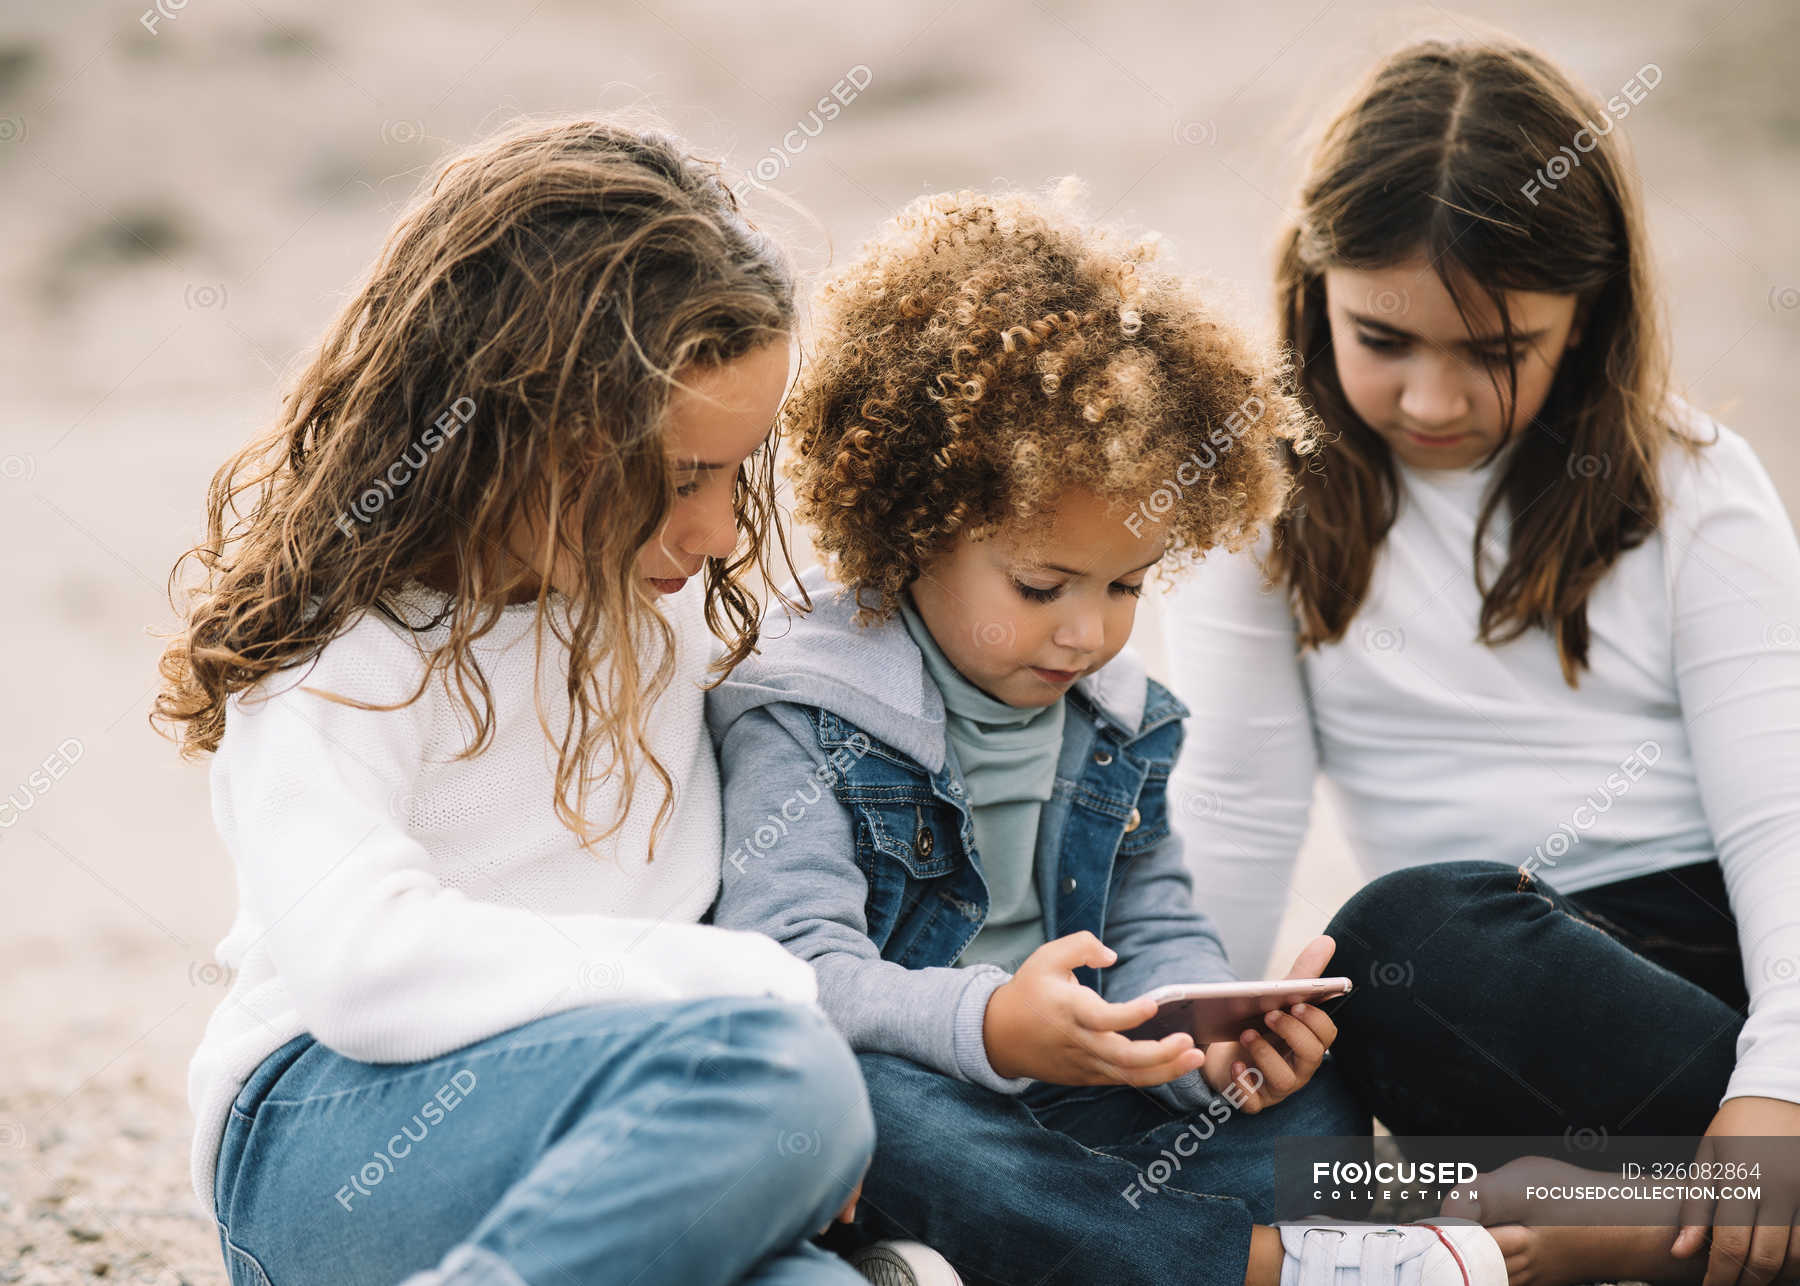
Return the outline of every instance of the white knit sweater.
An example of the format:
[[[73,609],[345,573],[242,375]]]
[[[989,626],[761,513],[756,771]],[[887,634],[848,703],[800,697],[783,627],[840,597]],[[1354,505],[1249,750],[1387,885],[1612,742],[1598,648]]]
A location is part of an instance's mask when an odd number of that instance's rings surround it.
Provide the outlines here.
[[[1775,488],[1748,443],[1728,429],[1694,415],[1699,456],[1671,450],[1661,473],[1667,506],[1655,534],[1620,558],[1589,599],[1590,665],[1573,689],[1564,680],[1554,644],[1542,629],[1493,647],[1477,640],[1481,599],[1472,570],[1473,536],[1484,492],[1498,468],[1400,472],[1400,506],[1364,601],[1344,639],[1300,654],[1286,596],[1261,590],[1259,569],[1248,555],[1212,559],[1175,598],[1168,620],[1175,690],[1195,711],[1171,790],[1197,883],[1235,961],[1252,976],[1262,967],[1286,902],[1318,772],[1332,785],[1354,851],[1368,875],[1446,859],[1477,858],[1529,866],[1565,893],[1717,858],[1736,920],[1751,1009],[1726,1097],[1754,1095],[1800,1102],[1800,544]],[[1493,572],[1504,558],[1509,527],[1501,512],[1483,550]]]
[[[494,629],[474,645],[496,705],[492,744],[472,759],[454,759],[469,740],[469,717],[438,675],[421,700],[392,712],[367,711],[323,699],[309,687],[381,704],[402,700],[415,689],[423,668],[420,646],[443,637],[443,627],[421,636],[371,611],[330,642],[312,667],[279,675],[232,700],[211,776],[214,820],[236,868],[238,913],[214,958],[237,973],[190,1063],[187,1093],[197,1121],[190,1164],[196,1197],[211,1214],[216,1157],[231,1102],[261,1059],[303,1030],[345,1057],[384,1064],[434,1058],[535,1019],[582,1005],[728,994],[770,994],[809,1004],[817,995],[812,970],[765,936],[698,925],[720,882],[721,828],[717,765],[703,724],[701,683],[711,651],[698,591],[663,600],[677,638],[675,679],[649,720],[651,748],[676,782],[676,804],[650,862],[648,838],[662,792],[654,772],[643,771],[623,828],[594,852],[584,851],[553,811],[556,752],[534,709],[535,603],[506,608]],[[546,636],[539,688],[546,724],[560,737],[566,713],[566,650]],[[445,600],[415,585],[394,600],[407,619],[423,623]],[[600,824],[614,818],[618,787],[611,774],[598,784],[586,814]]]

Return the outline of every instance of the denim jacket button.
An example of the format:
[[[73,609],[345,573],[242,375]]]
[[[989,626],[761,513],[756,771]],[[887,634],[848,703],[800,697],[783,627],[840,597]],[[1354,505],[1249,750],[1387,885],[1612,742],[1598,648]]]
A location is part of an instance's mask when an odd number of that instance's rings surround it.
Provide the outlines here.
[[[1141,822],[1141,815],[1138,809],[1134,807],[1131,811],[1124,827],[1124,832],[1129,833],[1138,828]]]
[[[1103,749],[1095,752],[1093,758],[1093,762],[1098,765],[1103,766],[1109,765],[1113,759],[1111,753]]]
[[[1062,890],[1065,894],[1074,892],[1079,884],[1074,876],[1068,876],[1063,879],[1061,886]]]
[[[963,794],[963,787],[961,783],[957,781],[952,781],[949,785],[949,789],[953,795],[960,796]]]
[[[934,848],[934,838],[930,829],[926,827],[921,827],[915,837],[915,848],[920,857],[930,857]]]

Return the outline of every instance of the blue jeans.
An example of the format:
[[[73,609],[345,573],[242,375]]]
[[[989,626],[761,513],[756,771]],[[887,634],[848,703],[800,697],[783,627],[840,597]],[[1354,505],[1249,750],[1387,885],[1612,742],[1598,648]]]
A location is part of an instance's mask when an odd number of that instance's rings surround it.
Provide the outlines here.
[[[854,1057],[817,1011],[769,1000],[720,998],[688,1002],[577,1008],[529,1023],[432,1060],[377,1065],[348,1059],[302,1034],[268,1056],[238,1094],[222,1141],[214,1196],[220,1238],[233,1286],[298,1283],[391,1286],[398,1282],[557,1286],[575,1283],[860,1284],[860,1276],[808,1240],[839,1211],[871,1154],[873,1123]]]
[[[1566,1135],[1570,1130],[1610,1134],[1703,1135],[1727,1087],[1747,1003],[1736,932],[1719,865],[1706,862],[1565,895],[1521,869],[1494,862],[1454,861],[1404,869],[1375,879],[1349,900],[1327,927],[1338,943],[1331,971],[1351,976],[1356,987],[1333,1014],[1341,1032],[1332,1052],[1365,1103],[1397,1135]]]
[[[1271,1219],[1274,1139],[1282,1136],[1367,1135],[1370,1115],[1353,1099],[1328,1057],[1308,1087],[1256,1116],[1205,1109],[1179,1115],[1135,1088],[1035,1085],[1016,1098],[948,1077],[897,1056],[869,1053],[858,1056],[877,1120],[877,1144],[853,1231],[838,1236],[845,1242],[895,1238],[921,1239],[951,1260],[969,1286],[1167,1283],[1176,1280],[1207,1286],[1242,1286],[1252,1224]]]

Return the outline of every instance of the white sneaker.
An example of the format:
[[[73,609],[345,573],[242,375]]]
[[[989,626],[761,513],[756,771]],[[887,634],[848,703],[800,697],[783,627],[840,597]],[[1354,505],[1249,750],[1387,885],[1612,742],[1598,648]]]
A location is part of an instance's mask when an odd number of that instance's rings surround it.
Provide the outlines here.
[[[1479,1225],[1457,1222],[1397,1225],[1310,1223],[1287,1224],[1279,1226],[1284,1252],[1280,1286],[1508,1286],[1504,1256],[1491,1234]]]
[[[875,1243],[852,1254],[848,1263],[876,1286],[963,1286],[962,1280],[947,1260],[938,1252],[916,1241],[890,1240]]]

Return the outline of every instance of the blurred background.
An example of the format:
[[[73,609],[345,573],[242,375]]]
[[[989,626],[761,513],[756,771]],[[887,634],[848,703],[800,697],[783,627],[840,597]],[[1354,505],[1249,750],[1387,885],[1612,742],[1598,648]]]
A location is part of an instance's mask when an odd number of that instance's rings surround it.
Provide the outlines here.
[[[1793,507],[1800,501],[1800,451],[1787,401],[1800,357],[1800,8],[1783,0],[1732,3],[1518,0],[1453,11],[1336,0],[1269,0],[1249,5],[923,0],[916,6],[653,0],[637,3],[284,0],[62,0],[0,12],[0,202],[4,202],[0,450],[0,572],[6,581],[0,767],[0,860],[11,893],[0,909],[0,1282],[224,1282],[213,1223],[188,1192],[185,1062],[227,980],[211,955],[236,905],[231,870],[210,823],[205,766],[184,763],[146,724],[172,561],[199,536],[204,485],[228,451],[270,421],[286,378],[378,250],[386,231],[438,157],[522,114],[654,109],[739,175],[810,275],[916,194],[1081,175],[1093,216],[1161,230],[1177,266],[1211,277],[1247,323],[1265,325],[1271,243],[1297,172],[1307,127],[1371,60],[1412,35],[1492,24],[1545,48],[1604,98],[1654,62],[1663,78],[1624,126],[1637,152],[1674,335],[1677,372],[1691,400],[1749,436]],[[1281,948],[1317,929],[1357,882],[1327,809],[1317,811]],[[820,130],[808,114],[835,86],[847,102]],[[1162,646],[1152,611],[1142,639],[1156,664]]]

